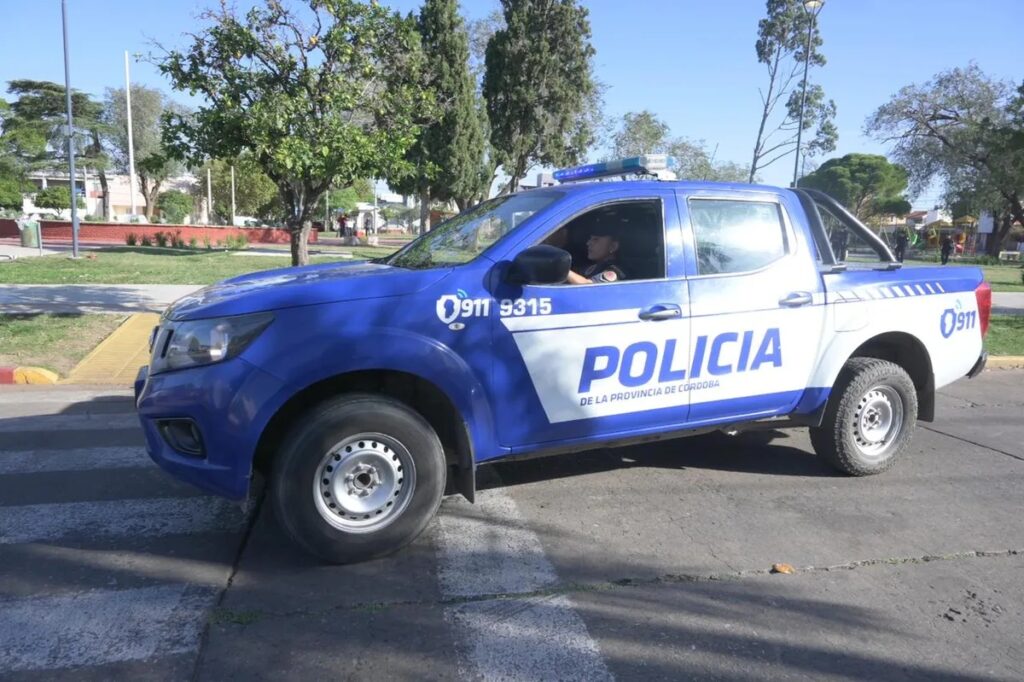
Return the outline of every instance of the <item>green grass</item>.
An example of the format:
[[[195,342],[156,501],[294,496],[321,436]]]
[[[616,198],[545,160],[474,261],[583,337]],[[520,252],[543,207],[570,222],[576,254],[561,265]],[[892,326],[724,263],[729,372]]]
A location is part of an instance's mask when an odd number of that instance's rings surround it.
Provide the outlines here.
[[[107,249],[85,252],[85,258],[75,261],[62,255],[19,259],[13,262],[0,264],[0,284],[207,284],[250,272],[290,266],[290,258],[284,250],[281,256],[248,256],[218,251],[161,249],[138,247],[114,247]],[[355,247],[345,250],[358,259],[374,258],[391,254],[396,249],[387,247]],[[319,263],[349,260],[333,254],[327,257],[311,257],[311,263]]]
[[[120,315],[94,314],[55,315],[51,314],[9,314],[0,316],[0,366],[39,366],[55,371],[61,375],[65,375],[102,340],[124,321],[125,317]]]
[[[1005,355],[1024,356],[1024,316],[993,315],[990,321],[990,326],[985,341],[985,346],[992,355]]]

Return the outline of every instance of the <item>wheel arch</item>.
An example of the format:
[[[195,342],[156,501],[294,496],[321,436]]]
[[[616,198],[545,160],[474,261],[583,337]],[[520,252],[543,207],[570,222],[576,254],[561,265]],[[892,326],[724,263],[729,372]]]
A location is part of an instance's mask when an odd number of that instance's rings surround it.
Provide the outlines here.
[[[851,353],[849,357],[868,357],[882,359],[898,365],[905,370],[913,382],[917,393],[918,403],[918,420],[929,422],[934,421],[935,401],[935,380],[931,357],[926,346],[917,337],[905,332],[891,331],[873,336],[862,343]]]
[[[270,471],[272,461],[289,429],[297,418],[315,405],[327,399],[348,393],[369,393],[382,395],[399,401],[423,417],[436,432],[444,450],[449,472],[449,492],[458,492],[472,502],[475,496],[475,449],[468,425],[452,398],[434,382],[413,373],[391,369],[362,369],[329,376],[307,386],[298,391],[282,404],[269,420],[261,433],[256,449],[253,463],[254,469],[265,475]]]

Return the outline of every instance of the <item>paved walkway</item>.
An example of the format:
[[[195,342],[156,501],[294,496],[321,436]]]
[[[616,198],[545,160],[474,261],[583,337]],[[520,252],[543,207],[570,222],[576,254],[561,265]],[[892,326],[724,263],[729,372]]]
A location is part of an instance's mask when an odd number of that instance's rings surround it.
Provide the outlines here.
[[[0,261],[32,257],[43,255],[56,255],[63,252],[63,250],[44,248],[41,253],[39,249],[35,247],[24,247],[9,243],[0,243]]]
[[[202,287],[194,285],[8,285],[0,286],[0,313],[90,313],[161,312],[174,301]]]
[[[1024,292],[993,292],[993,314],[1024,315]]]

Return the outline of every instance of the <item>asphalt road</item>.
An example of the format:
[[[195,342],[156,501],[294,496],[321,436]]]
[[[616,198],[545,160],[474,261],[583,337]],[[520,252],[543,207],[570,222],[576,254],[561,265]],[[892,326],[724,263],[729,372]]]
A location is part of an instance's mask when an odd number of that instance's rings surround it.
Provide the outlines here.
[[[842,478],[812,456],[805,431],[782,434],[769,444],[711,437],[483,467],[478,505],[448,498],[438,519],[412,547],[384,560],[346,567],[320,566],[289,546],[265,507],[250,515],[171,480],[147,461],[127,396],[16,387],[0,392],[0,678],[7,679],[478,679],[639,680],[701,678],[752,679],[1022,679],[1024,671],[1024,372],[991,371],[943,390],[936,424],[920,425],[906,459],[885,475],[862,479]],[[776,561],[793,565],[795,574],[769,574]]]

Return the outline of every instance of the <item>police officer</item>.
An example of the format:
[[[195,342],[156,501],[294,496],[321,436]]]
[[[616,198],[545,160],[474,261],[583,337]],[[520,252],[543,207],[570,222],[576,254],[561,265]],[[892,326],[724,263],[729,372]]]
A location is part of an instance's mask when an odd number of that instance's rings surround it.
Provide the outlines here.
[[[895,254],[898,261],[903,263],[908,244],[909,239],[905,228],[901,228],[896,232],[895,245]]]
[[[619,230],[613,226],[600,226],[593,229],[587,241],[587,256],[592,264],[580,274],[570,270],[566,283],[575,284],[604,283],[614,282],[625,279],[626,275],[617,263],[620,247],[620,241]]]

